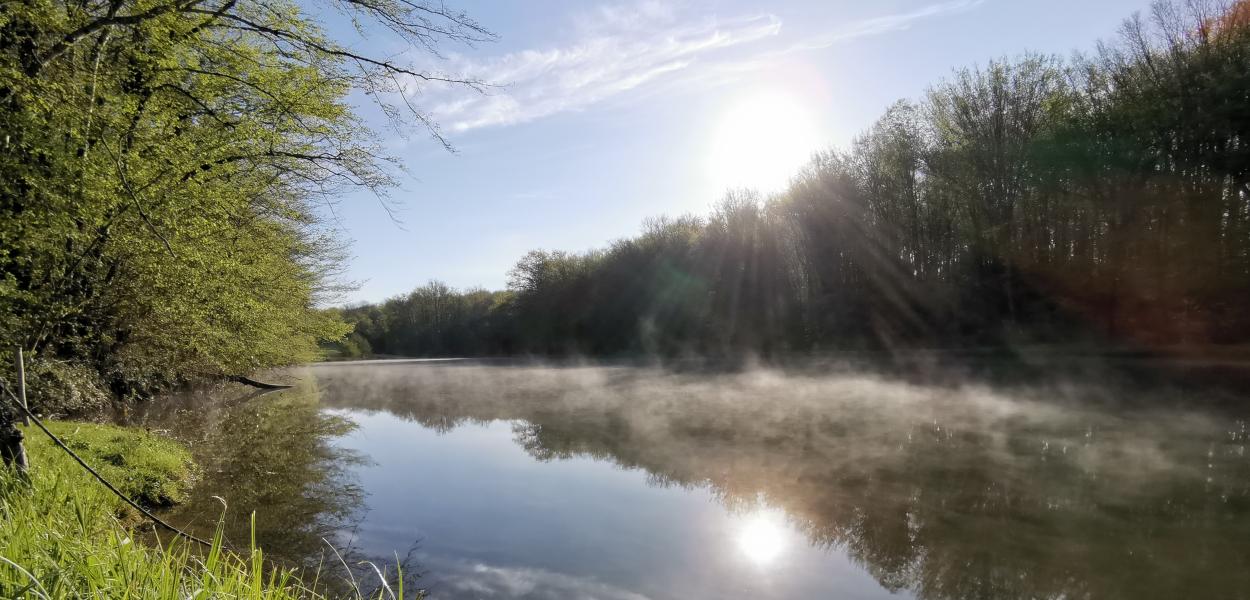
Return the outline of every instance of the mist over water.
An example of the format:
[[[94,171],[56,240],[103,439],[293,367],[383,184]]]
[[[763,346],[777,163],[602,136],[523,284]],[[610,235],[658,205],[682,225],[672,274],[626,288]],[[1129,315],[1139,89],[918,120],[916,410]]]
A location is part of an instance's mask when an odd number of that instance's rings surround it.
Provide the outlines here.
[[[361,554],[390,560],[411,550],[435,598],[680,598],[742,594],[750,597],[1089,598],[1244,597],[1250,589],[1250,464],[1246,416],[1207,408],[1201,393],[1166,386],[1076,382],[1005,386],[973,383],[912,383],[884,375],[815,367],[721,373],[668,371],[657,367],[387,361],[321,364],[294,372],[300,389],[246,401],[253,412],[286,396],[321,403],[316,418],[355,423],[352,431],[304,426],[331,453],[342,453],[338,488],[321,482],[291,491],[330,490],[354,503],[338,530]]]

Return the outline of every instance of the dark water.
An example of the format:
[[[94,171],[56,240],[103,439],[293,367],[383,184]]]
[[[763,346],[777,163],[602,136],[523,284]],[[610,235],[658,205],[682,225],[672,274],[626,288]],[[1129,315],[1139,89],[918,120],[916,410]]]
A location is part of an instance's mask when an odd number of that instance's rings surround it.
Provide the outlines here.
[[[209,530],[226,502],[227,538],[246,547],[248,514],[257,512],[257,537],[268,553],[296,564],[323,560],[329,543],[349,548],[345,562],[405,563],[434,598],[666,599],[671,598],[1250,598],[1250,464],[1247,419],[1233,411],[1171,408],[1194,399],[1170,388],[1071,384],[1002,389],[973,385],[931,387],[857,374],[788,374],[763,370],[732,374],[680,374],[645,368],[596,366],[549,367],[398,361],[324,364],[277,375],[299,379],[295,390],[256,396],[239,387],[175,396],[127,416],[130,421],[166,430],[191,443],[207,472],[190,504],[172,512],[170,520]]]

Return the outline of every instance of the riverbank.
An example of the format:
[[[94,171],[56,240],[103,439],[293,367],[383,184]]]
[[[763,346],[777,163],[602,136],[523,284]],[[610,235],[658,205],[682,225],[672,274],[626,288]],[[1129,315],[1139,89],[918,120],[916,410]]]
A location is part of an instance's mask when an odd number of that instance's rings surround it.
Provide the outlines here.
[[[8,469],[0,469],[0,597],[20,599],[127,598],[159,600],[204,597],[280,600],[326,600],[316,590],[319,573],[306,586],[292,570],[272,568],[258,547],[237,553],[223,546],[220,536],[214,536],[212,548],[202,549],[158,531],[156,546],[136,542],[144,523],[122,501],[108,491],[33,426],[26,431],[31,467],[28,481]],[[186,447],[145,430],[87,423],[53,422],[48,427],[129,497],[149,506],[166,506],[185,500],[199,473]],[[350,598],[362,598],[360,591]]]

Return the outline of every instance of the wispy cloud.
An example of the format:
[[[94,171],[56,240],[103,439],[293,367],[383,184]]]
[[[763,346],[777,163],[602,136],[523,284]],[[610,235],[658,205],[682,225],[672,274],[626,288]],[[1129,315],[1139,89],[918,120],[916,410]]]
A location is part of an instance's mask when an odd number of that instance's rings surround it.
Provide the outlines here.
[[[859,38],[909,29],[914,23],[923,20],[968,11],[984,3],[984,0],[955,0],[942,3],[929,5],[913,11],[866,19],[849,24],[824,34],[811,37],[792,46],[792,50],[825,48]]]
[[[574,40],[565,46],[540,49],[529,49],[486,58],[451,56],[446,70],[502,85],[482,95],[459,88],[426,88],[422,101],[432,117],[453,132],[528,122],[562,112],[576,111],[657,82],[679,83],[685,80],[704,80],[716,74],[746,73],[785,53],[824,48],[853,39],[906,29],[919,20],[969,10],[984,0],[957,0],[928,6],[909,12],[882,16],[844,24],[826,33],[795,41],[781,48],[762,42],[780,37],[782,20],[770,14],[720,18],[688,19],[674,10],[673,4],[651,0],[624,5],[602,5],[573,19]]]
[[[485,59],[451,58],[450,70],[490,82],[501,82],[504,86],[479,95],[459,89],[451,98],[439,98],[439,90],[434,91],[435,104],[428,104],[431,115],[453,131],[526,122],[561,112],[577,110],[667,76],[685,71],[716,52],[776,35],[781,21],[770,15],[741,18],[725,21],[711,19],[695,24],[677,22],[670,13],[659,9],[627,12],[620,8],[602,8],[578,21],[579,39],[569,46],[546,49],[530,49]]]

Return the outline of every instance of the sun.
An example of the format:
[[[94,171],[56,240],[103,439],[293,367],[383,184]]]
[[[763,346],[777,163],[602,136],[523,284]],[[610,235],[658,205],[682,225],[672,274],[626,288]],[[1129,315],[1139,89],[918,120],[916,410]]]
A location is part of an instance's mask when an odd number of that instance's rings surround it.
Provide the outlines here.
[[[779,90],[768,90],[741,97],[730,104],[718,119],[707,158],[708,174],[715,186],[726,189],[737,188],[752,188],[765,193],[780,191],[821,146],[816,121],[802,101],[795,96]]]
[[[737,541],[739,549],[747,559],[759,566],[767,566],[776,560],[783,552],[786,546],[785,526],[781,515],[774,511],[759,511],[745,517],[740,524],[737,536]]]

